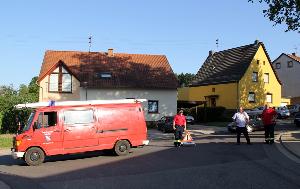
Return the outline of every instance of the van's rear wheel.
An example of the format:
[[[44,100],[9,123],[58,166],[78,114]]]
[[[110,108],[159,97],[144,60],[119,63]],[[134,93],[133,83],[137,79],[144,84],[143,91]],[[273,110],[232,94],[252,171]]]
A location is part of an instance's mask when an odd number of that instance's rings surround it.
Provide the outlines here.
[[[35,166],[39,165],[44,162],[45,157],[45,153],[39,148],[37,147],[33,147],[29,149],[28,149],[25,154],[25,158],[24,159],[27,164],[31,166]]]
[[[115,153],[119,156],[127,155],[129,153],[130,149],[130,145],[128,141],[125,140],[121,140],[117,142],[114,148]]]

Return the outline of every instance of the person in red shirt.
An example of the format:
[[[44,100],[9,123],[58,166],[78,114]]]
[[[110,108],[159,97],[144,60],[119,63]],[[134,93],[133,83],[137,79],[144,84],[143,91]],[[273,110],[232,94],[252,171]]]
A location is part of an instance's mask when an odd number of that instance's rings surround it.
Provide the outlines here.
[[[274,129],[276,122],[277,113],[272,107],[271,109],[267,103],[265,106],[265,108],[262,113],[262,120],[264,125],[265,135],[265,143],[268,144],[273,144],[274,142]]]
[[[180,110],[177,115],[175,115],[173,123],[173,128],[175,132],[175,134],[174,132],[175,138],[174,145],[177,147],[179,147],[181,143],[182,137],[183,132],[186,130],[186,119],[184,115],[183,114],[183,110]]]

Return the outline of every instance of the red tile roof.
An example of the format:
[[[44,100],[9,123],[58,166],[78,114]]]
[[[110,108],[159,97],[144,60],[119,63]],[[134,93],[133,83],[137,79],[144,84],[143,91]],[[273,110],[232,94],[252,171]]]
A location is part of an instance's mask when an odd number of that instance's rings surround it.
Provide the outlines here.
[[[300,64],[300,57],[293,54],[288,54],[286,55],[293,59],[299,62]]]
[[[40,81],[47,75],[51,73],[58,63],[63,63],[67,68],[80,82],[82,87],[85,81],[88,88],[157,88],[176,89],[178,85],[178,82],[173,71],[168,62],[166,56],[162,55],[131,54],[119,53],[115,53],[109,57],[107,53],[99,52],[90,52],[68,51],[56,51],[48,50],[45,54],[38,81]],[[100,78],[98,73],[111,73],[112,77],[110,78]]]

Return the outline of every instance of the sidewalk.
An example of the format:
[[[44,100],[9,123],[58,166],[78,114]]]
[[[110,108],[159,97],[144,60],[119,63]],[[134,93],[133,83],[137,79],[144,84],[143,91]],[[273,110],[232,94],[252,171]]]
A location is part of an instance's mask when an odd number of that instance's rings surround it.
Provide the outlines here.
[[[300,159],[300,131],[292,131],[294,132],[289,132],[281,134],[280,139],[279,137],[280,142],[285,149],[295,156]]]

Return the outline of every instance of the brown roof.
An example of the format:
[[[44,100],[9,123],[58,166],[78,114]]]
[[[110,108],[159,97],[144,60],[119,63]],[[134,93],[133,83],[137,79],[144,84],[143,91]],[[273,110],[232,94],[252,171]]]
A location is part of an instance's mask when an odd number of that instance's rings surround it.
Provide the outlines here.
[[[298,61],[300,64],[300,57],[298,56],[295,55],[297,54],[285,54],[296,61]]]
[[[80,82],[82,87],[85,82],[87,82],[87,88],[157,88],[176,89],[178,85],[178,81],[173,71],[168,62],[166,56],[162,55],[133,54],[115,53],[109,57],[107,53],[99,52],[90,52],[68,51],[56,51],[48,50],[45,54],[38,81],[41,81],[45,76],[50,74],[57,66],[59,64],[63,64]],[[99,73],[109,73],[113,76],[110,78],[103,78],[99,77]]]
[[[212,53],[208,56],[196,75],[194,80],[191,82],[190,86],[198,86],[218,84],[226,83],[230,83],[239,81],[244,75],[250,64],[260,45],[262,46],[265,52],[270,63],[271,61],[263,43],[256,40],[253,44],[246,45],[234,48],[228,49],[223,51]],[[272,68],[279,83],[281,83],[274,68]]]

